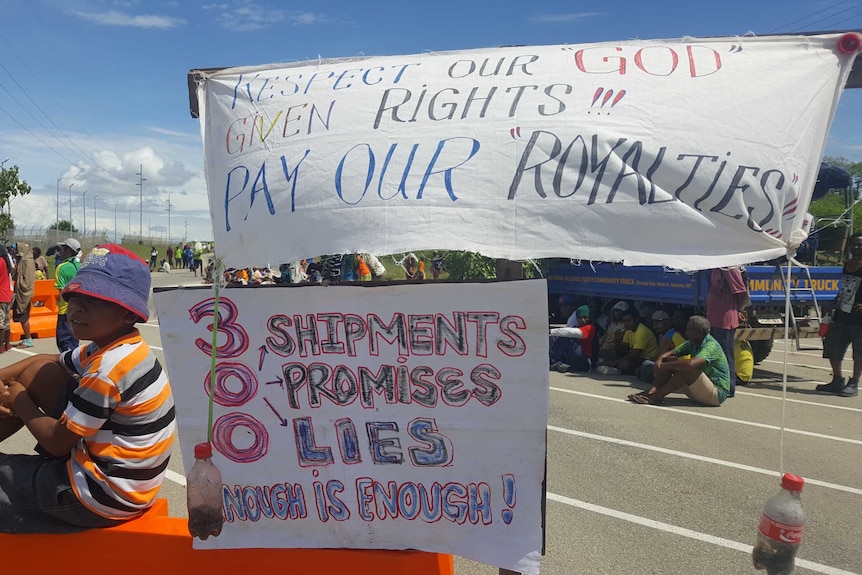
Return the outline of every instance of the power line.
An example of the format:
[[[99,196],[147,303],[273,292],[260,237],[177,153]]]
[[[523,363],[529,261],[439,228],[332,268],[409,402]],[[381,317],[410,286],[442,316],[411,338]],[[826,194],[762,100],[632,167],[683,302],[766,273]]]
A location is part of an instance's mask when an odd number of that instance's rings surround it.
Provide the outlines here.
[[[766,33],[771,34],[777,32],[785,28],[788,28],[796,24],[827,11],[831,10],[849,1],[851,5],[855,5],[855,0],[840,0],[840,1],[815,12],[797,19],[787,24],[778,27]],[[799,31],[798,27],[795,31]]]

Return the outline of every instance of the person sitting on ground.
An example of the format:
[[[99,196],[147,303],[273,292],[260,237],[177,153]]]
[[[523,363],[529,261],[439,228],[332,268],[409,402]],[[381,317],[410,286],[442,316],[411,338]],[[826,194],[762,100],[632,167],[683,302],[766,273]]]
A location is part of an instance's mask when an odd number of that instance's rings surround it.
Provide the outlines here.
[[[37,354],[0,369],[0,442],[25,426],[38,442],[37,454],[0,455],[0,533],[66,533],[116,525],[140,516],[152,505],[166,473],[176,431],[174,403],[167,374],[134,325],[149,320],[148,299],[151,282],[147,262],[119,246],[108,244],[94,248],[74,278],[63,288],[62,297],[68,301],[68,314],[75,337],[92,342],[60,354]]]
[[[622,319],[623,313],[629,310],[629,304],[625,301],[620,300],[615,303],[611,309],[609,318],[603,328],[605,330],[599,341],[598,364],[604,364],[608,361],[614,361],[616,358],[616,352],[617,346],[622,340],[625,330],[625,325]]]
[[[655,335],[646,325],[642,323],[637,312],[632,308],[623,313],[623,319],[626,329],[621,342],[617,343],[616,358],[605,362],[606,370],[606,374],[616,374],[617,369],[622,375],[634,375],[638,367],[646,360],[653,360],[657,357],[658,347]]]
[[[550,330],[550,351],[551,369],[564,373],[569,371],[586,372],[592,368],[593,344],[595,336],[595,326],[591,323],[589,306],[581,305],[570,316],[565,327],[558,327]],[[571,311],[573,304],[571,296],[563,295],[559,299],[561,312]]]
[[[660,310],[656,310],[651,317],[653,330],[656,335],[658,343],[658,350],[657,355],[676,348],[685,341],[685,337],[674,329],[671,325],[671,317],[667,312]],[[636,374],[639,379],[648,383],[652,383],[654,375],[655,362],[652,360],[645,360],[638,369]]]
[[[728,396],[730,390],[729,369],[727,359],[719,343],[710,333],[710,323],[704,316],[692,316],[688,321],[686,332],[688,340],[681,345],[660,355],[656,361],[656,368],[654,384],[649,390],[628,396],[629,400],[637,403],[657,405],[661,404],[665,396],[673,392],[680,391],[697,403],[708,406],[720,406]],[[681,359],[690,354],[690,359]]]
[[[170,273],[171,268],[170,264],[167,260],[163,258],[161,261],[161,266],[160,264],[159,272]]]

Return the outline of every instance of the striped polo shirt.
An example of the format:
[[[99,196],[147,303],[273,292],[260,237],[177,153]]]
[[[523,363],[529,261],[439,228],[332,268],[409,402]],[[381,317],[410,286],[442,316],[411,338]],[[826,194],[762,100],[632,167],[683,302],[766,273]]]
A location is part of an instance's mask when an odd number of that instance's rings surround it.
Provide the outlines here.
[[[126,519],[139,515],[151,505],[162,483],[168,464],[176,428],[174,403],[168,378],[153,352],[136,329],[102,349],[92,343],[63,353],[60,360],[70,371],[81,375],[80,382],[60,420],[68,429],[82,437],[73,449],[67,467],[73,488],[80,501],[95,513],[109,518]]]

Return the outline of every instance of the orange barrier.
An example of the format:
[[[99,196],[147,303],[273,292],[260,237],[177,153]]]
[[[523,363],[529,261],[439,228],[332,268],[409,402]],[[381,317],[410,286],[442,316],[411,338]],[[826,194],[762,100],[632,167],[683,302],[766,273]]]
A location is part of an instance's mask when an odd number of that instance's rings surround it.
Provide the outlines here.
[[[31,302],[30,327],[32,337],[43,339],[55,337],[59,292],[54,287],[54,280],[35,280],[34,285],[34,294]],[[20,323],[12,322],[11,327],[11,341],[17,341],[22,339],[23,331]]]
[[[125,575],[179,574],[190,575],[204,573],[208,575],[246,573],[268,573],[338,575],[454,575],[454,561],[451,555],[412,551],[330,549],[243,549],[193,550],[186,519],[167,516],[167,499],[158,499],[152,508],[142,517],[116,527],[91,530],[75,534],[53,535],[38,534],[18,535],[0,534],[0,549],[4,549],[2,561],[4,572],[13,573],[31,572],[35,561],[39,572],[62,571],[64,575],[90,575],[110,565]]]

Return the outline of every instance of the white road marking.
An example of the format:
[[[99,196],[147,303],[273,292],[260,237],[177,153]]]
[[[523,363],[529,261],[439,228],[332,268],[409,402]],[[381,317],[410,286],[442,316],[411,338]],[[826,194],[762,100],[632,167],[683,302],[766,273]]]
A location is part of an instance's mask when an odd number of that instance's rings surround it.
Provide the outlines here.
[[[825,371],[831,372],[831,367],[827,366],[819,366],[807,364],[803,364],[788,362],[788,367],[795,367]],[[759,363],[768,363],[784,365],[784,361],[778,361],[774,360],[764,359]]]
[[[789,403],[796,403],[800,404],[833,409],[862,413],[862,408],[856,408],[829,404],[788,398],[786,401]],[[740,391],[740,387],[737,387],[736,394],[738,396],[742,395],[765,399],[781,401],[783,397]]]
[[[708,543],[749,554],[753,551],[752,545],[742,543],[658,521],[645,518],[613,509],[570,498],[549,492],[547,498],[553,501],[595,513],[684,537]],[[860,575],[852,572],[802,559],[796,558],[796,566],[827,575]]]
[[[780,472],[751,466],[714,458],[676,450],[605,436],[548,425],[547,429],[556,432],[620,445],[638,448],[699,461],[776,477],[780,476]],[[814,485],[858,495],[862,495],[862,489],[822,481],[805,477],[806,485]]]
[[[186,485],[186,478],[181,474],[168,469],[166,472],[165,478],[178,484],[184,486]]]
[[[780,426],[754,422],[719,416],[698,412],[690,411],[669,407],[635,404],[639,408],[643,407],[655,409],[659,409],[671,412],[717,420],[727,422],[773,430],[780,430]],[[853,444],[858,445],[862,445],[862,440],[859,440],[828,435],[785,427],[784,431],[788,433]],[[601,395],[553,387],[550,387],[551,390],[560,392],[609,401],[628,403],[627,400],[609,397]]]

